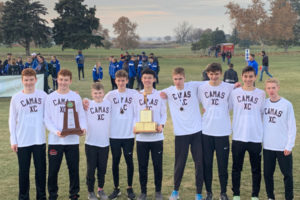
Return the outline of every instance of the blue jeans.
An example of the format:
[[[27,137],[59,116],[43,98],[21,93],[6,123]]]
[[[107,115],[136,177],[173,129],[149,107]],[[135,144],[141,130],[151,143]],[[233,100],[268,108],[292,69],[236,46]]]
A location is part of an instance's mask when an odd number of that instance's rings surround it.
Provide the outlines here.
[[[269,73],[268,68],[268,66],[263,66],[261,72],[260,76],[260,80],[258,81],[262,81],[263,77],[263,76],[264,70],[268,76],[272,78],[273,76]]]

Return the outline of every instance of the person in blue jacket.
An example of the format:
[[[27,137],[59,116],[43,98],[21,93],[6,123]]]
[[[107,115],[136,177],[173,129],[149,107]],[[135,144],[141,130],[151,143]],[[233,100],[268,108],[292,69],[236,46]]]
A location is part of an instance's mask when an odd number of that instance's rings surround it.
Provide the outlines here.
[[[18,57],[17,60],[16,65],[18,65],[20,69],[20,70],[22,73],[23,69],[25,69],[25,67],[22,60],[22,57]]]
[[[109,72],[111,78],[112,90],[117,89],[117,86],[115,82],[115,74],[119,69],[119,63],[116,58],[112,57],[109,68],[110,69]]]
[[[33,68],[32,65],[33,65],[33,61],[31,56],[29,56],[28,58],[27,56],[27,61],[26,61],[24,66],[25,70],[27,68]]]
[[[85,58],[84,57],[81,50],[80,51],[79,49],[78,54],[76,57],[76,61],[78,69],[78,77],[80,81],[80,72],[82,72],[82,80],[84,80],[84,62]]]
[[[31,55],[32,61],[31,68],[35,70],[36,70],[36,66],[37,67],[39,63],[37,59],[37,54],[36,53],[32,53]]]
[[[136,77],[136,72],[135,63],[136,57],[134,56],[132,56],[128,64],[128,73],[129,79],[128,88],[133,89],[135,77]]]
[[[138,59],[139,59],[139,63],[138,64],[136,78],[137,76],[137,88],[135,89],[139,90],[143,89],[143,85],[141,81],[141,73],[143,69],[143,65],[142,56],[139,56]]]
[[[156,62],[154,62],[154,58],[152,57],[147,58],[149,59],[149,64],[148,64],[150,69],[152,69],[155,73],[155,77],[157,81],[158,71],[158,66]],[[157,89],[156,88],[156,82],[153,83],[153,88]]]
[[[58,73],[60,70],[60,63],[58,59],[57,60],[56,56],[51,56],[51,62],[50,62],[52,66],[51,74],[53,83],[53,90],[57,90],[58,86],[57,81],[57,77]]]
[[[101,62],[97,62],[96,65],[94,65],[92,72],[93,77],[93,81],[96,82],[100,82],[103,78],[103,68],[101,66]]]
[[[248,66],[250,66],[254,68],[255,70],[255,75],[259,74],[258,73],[258,64],[255,60],[255,55],[254,54],[250,54],[248,62]]]

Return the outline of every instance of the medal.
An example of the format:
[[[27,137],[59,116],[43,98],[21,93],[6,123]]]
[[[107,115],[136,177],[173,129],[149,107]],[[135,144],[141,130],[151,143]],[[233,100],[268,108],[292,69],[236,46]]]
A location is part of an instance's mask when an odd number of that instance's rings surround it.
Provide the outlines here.
[[[182,107],[180,107],[180,111],[183,111],[185,109]]]
[[[122,109],[120,109],[120,113],[123,114],[124,114],[124,110]]]

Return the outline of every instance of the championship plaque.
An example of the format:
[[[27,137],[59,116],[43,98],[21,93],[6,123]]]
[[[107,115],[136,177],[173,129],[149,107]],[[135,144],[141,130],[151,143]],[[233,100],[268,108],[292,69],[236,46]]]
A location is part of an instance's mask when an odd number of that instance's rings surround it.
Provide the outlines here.
[[[157,123],[155,122],[153,122],[153,114],[152,110],[149,109],[147,102],[147,95],[148,94],[144,93],[144,101],[146,105],[146,107],[145,109],[140,111],[140,122],[137,122],[135,125],[135,132],[136,134],[143,133],[156,133],[157,131]]]
[[[79,123],[78,114],[76,111],[75,106],[75,102],[73,101],[67,101],[65,106],[64,119],[63,125],[63,129],[61,133],[62,136],[65,136],[73,134],[82,134],[83,132],[80,127]]]

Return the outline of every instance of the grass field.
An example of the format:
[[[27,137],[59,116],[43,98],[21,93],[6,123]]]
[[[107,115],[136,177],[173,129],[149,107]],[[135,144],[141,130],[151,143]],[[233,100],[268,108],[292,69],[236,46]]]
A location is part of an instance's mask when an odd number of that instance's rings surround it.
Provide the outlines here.
[[[107,56],[112,55],[119,56],[122,52],[116,49],[108,50],[98,49],[92,48],[83,52],[86,58],[85,69],[86,77],[84,81],[78,81],[77,74],[77,69],[74,59],[77,51],[71,50],[61,51],[57,46],[49,49],[32,49],[32,52],[41,52],[49,61],[49,56],[56,55],[60,61],[62,68],[69,68],[73,73],[73,82],[71,89],[79,92],[82,97],[90,97],[90,93],[89,89],[92,82],[92,68],[96,61],[101,60],[104,72],[104,78],[103,83],[107,92],[111,88],[110,81],[108,74],[108,65]],[[270,73],[276,77],[281,81],[281,89],[280,94],[291,101],[293,103],[298,127],[300,123],[300,84],[299,80],[300,74],[300,48],[291,48],[288,53],[283,53],[282,49],[269,48],[270,69]],[[187,81],[194,80],[201,80],[201,73],[207,64],[213,62],[221,62],[221,58],[206,57],[200,56],[191,52],[188,47],[180,47],[172,49],[149,49],[132,51],[138,53],[145,50],[147,54],[154,52],[159,58],[161,69],[159,76],[160,83],[157,89],[162,89],[172,84],[171,75],[171,69],[178,66],[183,66],[186,70],[186,77]],[[18,191],[18,168],[17,157],[10,149],[8,125],[8,118],[10,98],[0,98],[0,190],[0,199],[7,200],[12,200],[17,199]],[[168,115],[168,120],[164,132],[165,136],[164,147],[163,174],[163,193],[166,200],[173,188],[174,143],[173,129],[170,115]],[[180,190],[180,197],[184,200],[189,200],[194,199],[195,190],[194,171],[193,162],[190,154],[188,160]],[[293,151],[294,161],[294,186],[295,200],[300,199],[300,138],[298,137]],[[251,173],[248,155],[245,160],[242,176],[241,193],[241,199],[250,199],[251,193]],[[80,151],[80,173],[81,199],[87,199],[87,188],[85,183],[86,163],[84,151],[84,138],[81,138]],[[68,199],[68,171],[64,160],[59,175],[59,199],[64,200]],[[277,166],[275,174],[275,189],[276,199],[284,199],[283,178]],[[119,199],[126,199],[126,167],[124,159],[122,157],[120,171],[120,180],[122,195]],[[106,177],[105,189],[106,193],[110,193],[113,189],[113,184],[111,166],[111,156],[110,154]],[[232,61],[235,65],[235,68],[239,74],[245,65],[242,49],[237,51],[239,55],[233,57]],[[150,200],[154,198],[153,168],[150,160],[149,166],[148,196]],[[14,56],[24,56],[24,50],[20,48],[15,48],[11,49],[2,47],[0,50],[0,58],[4,59],[7,52],[12,52]],[[220,189],[218,180],[217,167],[216,162],[214,162],[214,170],[213,187],[214,199],[218,199]],[[138,195],[140,191],[138,179],[138,169],[136,154],[134,154],[135,171],[133,188]],[[230,155],[228,168],[229,176],[227,191],[230,198],[232,197],[231,186],[231,166],[232,160]],[[35,199],[34,170],[32,166],[31,175],[31,199]],[[264,182],[262,178],[260,199],[267,199],[265,190]],[[263,84],[257,81],[257,87],[263,89]],[[250,52],[258,52],[260,48],[253,48]],[[261,56],[255,59],[261,64]],[[223,70],[228,69],[223,63]],[[49,77],[49,84],[52,85],[52,81]],[[267,77],[264,74],[264,81]]]

